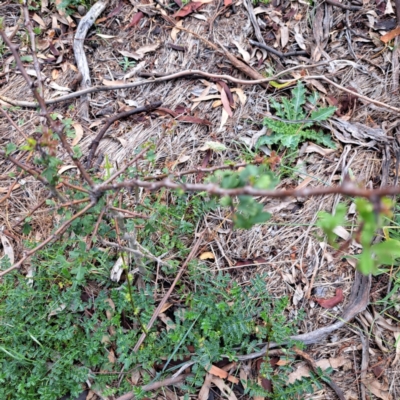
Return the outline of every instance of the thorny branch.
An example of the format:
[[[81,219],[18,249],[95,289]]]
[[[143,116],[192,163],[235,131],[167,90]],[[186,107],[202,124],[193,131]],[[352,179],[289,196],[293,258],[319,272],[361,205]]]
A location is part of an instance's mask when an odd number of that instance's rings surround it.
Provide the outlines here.
[[[13,55],[19,70],[27,83],[39,105],[41,110],[41,115],[45,117],[48,125],[59,137],[64,149],[66,150],[83,177],[90,186],[93,186],[93,182],[87,172],[74,154],[65,137],[63,125],[59,122],[53,121],[49,112],[48,112],[46,104],[43,98],[36,89],[33,81],[31,80],[24,67],[21,59],[17,50],[17,46],[13,45],[4,31],[0,28],[0,35],[11,51]],[[23,9],[27,9],[26,1],[23,4]]]

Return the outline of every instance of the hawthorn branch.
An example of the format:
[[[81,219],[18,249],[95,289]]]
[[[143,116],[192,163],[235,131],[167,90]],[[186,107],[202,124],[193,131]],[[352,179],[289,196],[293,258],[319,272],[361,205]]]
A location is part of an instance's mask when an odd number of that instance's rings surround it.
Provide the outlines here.
[[[61,202],[66,202],[66,200],[56,189],[50,182],[41,175],[41,173],[32,167],[30,167],[13,157],[9,155],[7,156],[5,151],[1,150],[0,151],[0,155],[2,155],[5,159],[10,161],[11,162],[16,166],[20,168],[39,181],[49,189],[53,197],[58,198]]]
[[[0,30],[0,34],[6,44],[10,49],[13,55],[19,70],[27,83],[32,92],[40,107],[42,116],[46,118],[48,126],[57,134],[64,148],[67,152],[80,172],[82,176],[90,186],[93,186],[93,182],[88,174],[78,159],[74,154],[65,137],[64,132],[64,128],[61,122],[57,122],[53,121],[49,112],[48,111],[45,100],[39,93],[34,86],[34,84],[27,73],[17,50],[17,46],[13,45],[5,33],[1,28]]]
[[[101,196],[105,192],[111,190],[130,189],[134,187],[139,187],[154,191],[163,188],[181,190],[188,192],[206,192],[211,195],[222,196],[233,196],[246,195],[258,197],[277,198],[322,196],[336,194],[340,194],[352,197],[361,197],[366,198],[375,203],[376,201],[385,196],[391,196],[400,194],[400,186],[388,186],[377,189],[366,189],[360,188],[351,182],[347,182],[340,186],[320,187],[296,189],[268,190],[255,188],[251,186],[247,186],[231,189],[225,189],[214,183],[202,184],[178,183],[167,178],[157,182],[149,182],[137,179],[133,179],[122,182],[111,184],[104,183],[96,186],[91,192],[97,197]]]
[[[36,50],[35,35],[33,29],[32,23],[29,17],[29,13],[28,9],[27,0],[23,0],[22,5],[23,15],[24,13],[25,25],[29,34],[31,45],[31,50],[33,61],[34,66],[37,77],[38,83],[38,88],[40,97],[43,97],[44,93],[43,88],[40,65],[36,54]]]

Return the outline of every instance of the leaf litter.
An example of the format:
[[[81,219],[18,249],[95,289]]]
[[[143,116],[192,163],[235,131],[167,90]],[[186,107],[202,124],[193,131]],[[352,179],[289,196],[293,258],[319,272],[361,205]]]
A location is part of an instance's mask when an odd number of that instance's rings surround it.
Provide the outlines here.
[[[339,7],[301,2],[260,4],[252,10],[265,43],[281,52],[307,50],[310,56],[279,57],[250,45],[249,40],[256,38],[247,12],[241,1],[235,3],[235,12],[228,8],[213,21],[213,34],[209,34],[209,20],[224,7],[229,7],[233,2],[225,0],[223,5],[213,1],[191,2],[172,12],[156,3],[140,4],[132,14],[132,5],[123,3],[117,13],[115,1],[104,13],[108,17],[97,21],[96,47],[87,54],[91,67],[94,84],[115,84],[142,77],[126,75],[118,61],[123,56],[144,62],[142,72],[163,74],[186,69],[196,69],[248,79],[225,58],[195,36],[176,27],[183,27],[214,43],[221,42],[230,53],[261,73],[269,74],[297,66],[299,75],[330,75],[345,87],[396,107],[400,107],[400,100],[389,90],[392,85],[391,54],[385,45],[399,34],[390,9],[391,1],[381,2],[383,9],[366,12],[373,2],[364,3],[365,10],[345,12]],[[235,267],[229,270],[234,280],[245,286],[256,272],[267,272],[266,288],[275,297],[289,296],[291,301],[287,311],[294,314],[303,308],[308,316],[301,331],[306,332],[328,325],[336,313],[331,307],[339,307],[349,294],[355,272],[348,262],[339,258],[327,258],[317,239],[318,231],[313,225],[319,210],[333,211],[338,200],[334,195],[320,199],[297,200],[286,204],[280,210],[272,200],[259,199],[263,204],[276,212],[268,223],[245,231],[230,231],[229,218],[223,221],[211,214],[204,218],[209,227],[218,227],[217,234],[209,243],[215,251],[202,253],[203,262],[213,271],[217,270],[215,259],[223,248],[222,264],[224,259],[235,260]],[[195,168],[202,164],[203,156],[198,150],[213,149],[208,143],[220,143],[220,151],[208,161],[211,166],[231,160],[242,160],[245,152],[237,140],[251,130],[259,131],[263,117],[268,114],[270,101],[285,95],[284,86],[273,90],[258,86],[233,86],[223,81],[204,84],[199,80],[177,80],[117,92],[119,102],[133,101],[140,106],[151,100],[162,100],[166,106],[149,119],[125,120],[110,129],[109,136],[101,141],[99,148],[114,163],[121,163],[150,137],[159,137],[167,119],[176,122],[174,134],[163,140],[157,150],[155,170],[173,162],[178,170]],[[337,116],[322,125],[339,145],[337,150],[325,149],[310,141],[305,149],[302,170],[285,175],[278,186],[282,188],[300,185],[306,173],[311,179],[307,185],[339,183],[349,169],[359,182],[376,187],[382,179],[382,154],[384,146],[393,145],[398,117],[383,109],[344,94],[314,77],[308,84],[308,90],[318,91],[324,104],[339,106]],[[33,20],[44,32],[46,39],[40,47],[46,99],[69,87],[76,74],[72,52],[72,32],[76,25],[73,18],[59,10],[41,9],[32,14]],[[324,360],[342,360],[343,354],[352,348],[351,369],[358,370],[361,357],[358,337],[345,327],[320,343],[311,346],[306,350]],[[32,204],[40,204],[43,194],[39,184],[28,177],[25,184],[14,187],[13,195],[18,201],[8,203],[7,211],[0,210],[1,225],[7,226],[8,221],[17,221],[29,214]],[[398,363],[399,351],[398,332],[364,317],[372,330],[370,366],[381,357],[392,357],[393,363]],[[370,396],[383,399],[400,398],[400,391],[395,370],[386,370],[378,377],[368,377],[364,383]],[[17,99],[30,97],[26,83],[11,67],[13,56],[4,61],[1,96]],[[102,122],[92,118],[89,126],[74,115],[76,136],[73,142],[87,149]],[[318,265],[312,288],[339,288],[334,297],[314,298],[324,308],[314,307],[303,295]],[[229,399],[237,396],[222,378],[209,373],[200,394],[204,400],[215,385]],[[41,207],[42,214],[32,215],[32,225],[37,238],[45,237],[52,225],[53,216],[45,215],[46,207]],[[109,92],[99,92],[92,95],[93,116],[110,102],[112,112],[119,112],[119,103],[113,100]],[[332,376],[342,388],[358,393],[357,383],[338,363]],[[21,245],[2,232],[2,256],[20,254]],[[14,118],[28,120],[23,129],[29,135],[34,133],[35,126],[26,108],[13,109]],[[11,16],[19,13],[16,5],[4,4],[6,33],[11,34],[16,22]],[[0,122],[1,138],[21,140],[16,131],[10,133],[4,117]],[[306,70],[300,67],[321,60],[333,62]],[[164,44],[172,39],[175,45],[187,48],[187,52],[178,52]],[[114,266],[112,279],[119,281],[122,271],[121,264]],[[11,186],[12,177],[2,176],[1,188]],[[317,253],[307,254],[308,243],[313,243]],[[117,354],[111,349],[108,360],[114,364]],[[178,112],[182,104],[196,114]],[[377,277],[373,282],[372,291],[380,289]],[[28,48],[22,44],[20,51],[28,56]],[[62,114],[64,108],[59,103],[54,109]],[[282,284],[282,276],[291,276],[287,284]],[[310,22],[306,16],[311,8],[314,14]],[[62,29],[66,34],[58,37],[54,32]],[[205,20],[192,17],[200,11]],[[48,317],[63,311],[62,305]],[[294,78],[294,73],[286,73],[286,79]],[[349,61],[353,52],[358,62]],[[218,268],[232,268],[228,262]],[[198,91],[199,97],[192,98],[193,91]],[[332,393],[324,388],[326,399]],[[30,202],[24,197],[29,189]],[[219,100],[215,108],[210,100]],[[356,255],[357,246],[350,249]],[[253,261],[262,258],[262,263]]]

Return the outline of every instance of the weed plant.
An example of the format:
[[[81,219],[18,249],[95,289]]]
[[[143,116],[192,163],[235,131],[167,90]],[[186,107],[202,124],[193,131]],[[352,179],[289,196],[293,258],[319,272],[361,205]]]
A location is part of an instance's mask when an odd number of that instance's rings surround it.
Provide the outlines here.
[[[282,146],[292,150],[296,150],[301,142],[308,140],[313,141],[319,144],[332,148],[336,147],[330,136],[319,130],[317,131],[313,127],[317,122],[326,120],[332,116],[336,109],[335,107],[317,107],[318,95],[316,92],[307,97],[308,101],[313,108],[310,115],[304,107],[306,103],[306,89],[303,84],[299,81],[296,87],[291,91],[292,95],[291,99],[283,97],[281,104],[273,98],[270,102],[276,113],[279,118],[287,120],[288,122],[281,121],[266,117],[263,123],[271,130],[271,134],[261,137],[257,144],[258,147],[265,144],[270,146],[275,145]],[[290,123],[296,121],[303,121],[301,120],[312,121],[308,122]]]

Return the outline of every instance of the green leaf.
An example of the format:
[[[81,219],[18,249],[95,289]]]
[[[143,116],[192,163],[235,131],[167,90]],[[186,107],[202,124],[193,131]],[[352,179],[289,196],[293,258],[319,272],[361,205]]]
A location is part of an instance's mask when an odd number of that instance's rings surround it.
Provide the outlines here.
[[[302,115],[303,115],[301,111],[302,107],[305,103],[305,96],[306,90],[303,84],[299,81],[297,85],[292,91],[293,99],[292,97],[293,110],[294,112],[293,119],[301,119]]]
[[[396,258],[400,258],[400,242],[396,240],[389,240],[391,239],[375,244],[371,246],[371,252],[376,255],[377,263],[380,264],[391,265]]]
[[[311,113],[311,119],[317,121],[324,121],[331,117],[333,115],[337,108],[332,106],[331,107],[321,108]]]
[[[363,274],[366,275],[373,273],[375,269],[375,263],[371,254],[370,249],[364,249],[360,256],[358,266],[359,271]]]
[[[332,245],[337,235],[333,232],[336,227],[340,226],[345,224],[345,220],[347,209],[346,205],[342,203],[339,203],[336,208],[334,216],[331,214],[324,211],[318,213],[318,219],[317,226],[323,229],[324,233],[328,236],[328,242]]]
[[[5,150],[6,156],[8,156],[12,153],[17,149],[17,146],[13,143],[9,143],[5,146]]]

